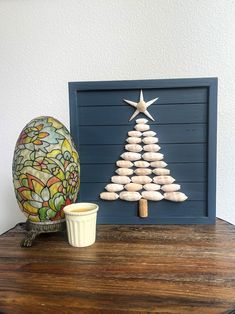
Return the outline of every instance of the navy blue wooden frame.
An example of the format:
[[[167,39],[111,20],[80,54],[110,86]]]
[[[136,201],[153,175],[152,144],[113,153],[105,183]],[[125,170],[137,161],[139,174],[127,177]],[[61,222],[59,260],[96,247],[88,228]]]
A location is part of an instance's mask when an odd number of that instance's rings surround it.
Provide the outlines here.
[[[191,78],[187,79],[171,79],[149,80],[116,81],[81,82],[69,82],[70,124],[70,128],[72,136],[79,151],[79,135],[78,112],[79,107],[78,94],[80,92],[98,91],[103,92],[110,90],[143,89],[166,89],[198,88],[200,87],[207,88],[208,92],[207,132],[208,136],[207,147],[207,215],[200,217],[179,217],[169,218],[167,217],[156,221],[149,219],[133,219],[125,220],[116,218],[103,219],[99,216],[98,223],[108,224],[113,223],[126,224],[124,223],[133,224],[214,224],[216,216],[216,143],[217,121],[217,86],[218,82],[217,78]]]

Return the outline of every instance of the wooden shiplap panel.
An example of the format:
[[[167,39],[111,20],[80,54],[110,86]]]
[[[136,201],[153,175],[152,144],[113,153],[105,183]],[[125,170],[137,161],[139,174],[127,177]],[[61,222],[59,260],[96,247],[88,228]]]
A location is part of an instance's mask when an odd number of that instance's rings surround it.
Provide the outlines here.
[[[207,123],[207,103],[185,104],[163,104],[161,105],[156,103],[156,104],[151,105],[150,109],[151,113],[155,118],[157,125],[165,124],[190,123]],[[118,106],[87,106],[79,107],[79,116],[80,126],[100,126],[104,125],[104,119],[97,119],[97,117],[107,116],[108,118],[105,123],[112,126],[115,125],[127,125],[127,120],[122,117],[129,116],[133,113],[133,109],[127,104],[123,104]],[[149,124],[155,124],[154,122],[150,121]],[[170,112],[172,114],[166,114],[166,112]]]
[[[179,180],[176,181],[181,185],[181,189],[186,193],[191,201],[206,201],[207,195],[206,196],[207,190],[207,182],[186,182]],[[104,186],[103,182],[96,183],[98,182],[83,182],[84,187],[83,188],[81,192],[81,198],[85,201],[89,201],[93,200],[93,201],[97,200],[97,194],[99,195],[100,191],[102,191]]]
[[[80,107],[83,106],[119,106],[123,103],[123,99],[127,99],[135,101],[139,101],[139,96],[140,88],[142,88],[144,95],[146,101],[159,97],[158,104],[170,104],[193,103],[202,103],[207,102],[208,98],[208,93],[207,88],[202,87],[192,88],[179,88],[170,88],[158,89],[156,97],[156,88],[146,89],[141,87],[137,89],[119,89],[118,87],[114,90],[110,90],[104,87],[104,90],[92,90],[78,91],[77,98]]]
[[[167,144],[169,145],[158,143],[161,147],[161,153],[163,153],[165,157],[164,159],[166,163],[173,162],[205,162],[207,155],[207,146],[205,142],[200,144],[196,143],[178,144]],[[103,145],[80,145],[80,158],[82,164],[87,164],[112,163],[114,164],[121,157],[119,157],[124,151],[124,145]]]
[[[215,219],[215,180],[216,108],[217,80],[212,78],[204,79],[156,80],[134,81],[88,82],[70,83],[70,110],[71,132],[79,152],[81,163],[81,187],[79,201],[96,202],[100,207],[98,217],[98,223],[143,224],[176,223],[213,223]],[[188,201],[181,203],[175,203],[164,200],[159,202],[149,202],[149,217],[145,219],[138,218],[138,203],[121,201],[103,201],[99,199],[99,195],[115,173],[116,168],[115,164],[125,150],[127,132],[133,129],[135,122],[128,120],[134,111],[133,107],[126,104],[123,99],[138,101],[140,89],[143,89],[145,101],[158,97],[158,101],[149,108],[149,112],[154,116],[155,121],[149,121],[150,129],[156,132],[164,159],[167,163],[172,175],[181,186],[181,191],[188,195]],[[138,118],[146,116],[139,114]]]
[[[141,223],[151,223],[155,224],[160,223],[167,223],[168,219],[173,218],[178,218],[178,221],[174,223],[180,223],[180,218],[204,218],[207,213],[207,201],[189,201],[181,203],[176,203],[168,202],[164,200],[159,202],[149,202],[149,217],[144,219],[138,218],[138,209],[135,202],[115,201],[106,201],[100,202],[99,199],[96,203],[101,207],[102,211],[102,216],[99,217],[99,222],[102,223],[103,218],[105,219],[113,217],[120,218],[118,223],[132,223],[132,218],[136,222],[141,219]],[[111,203],[111,207],[109,203]],[[169,222],[172,223],[172,221]]]
[[[207,124],[178,124],[160,125],[156,126],[156,124],[151,126],[151,130],[157,132],[157,136],[159,139],[159,144],[172,143],[203,143],[207,142]],[[79,129],[80,145],[102,145],[107,144],[111,145],[116,144],[120,144],[124,145],[126,140],[128,131],[132,130],[135,124],[131,123],[130,124],[121,126],[113,125],[91,126],[81,126]],[[169,112],[165,114],[171,114]],[[108,123],[105,120],[104,123]],[[109,118],[105,116],[107,119]]]
[[[207,177],[207,168],[205,163],[169,163],[167,167],[171,171],[171,175],[179,181],[196,182],[202,182],[206,181]],[[104,184],[110,181],[110,177],[115,174],[116,167],[115,164],[84,164],[81,170],[81,181],[88,183],[99,182]]]

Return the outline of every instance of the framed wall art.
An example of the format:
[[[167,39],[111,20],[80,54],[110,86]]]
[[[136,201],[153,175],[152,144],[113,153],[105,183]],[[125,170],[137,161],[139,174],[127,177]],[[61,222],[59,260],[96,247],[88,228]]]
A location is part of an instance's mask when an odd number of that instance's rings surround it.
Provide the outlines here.
[[[70,122],[71,133],[80,155],[81,171],[81,185],[78,201],[87,202],[93,202],[99,205],[98,223],[103,224],[214,224],[216,215],[216,134],[217,112],[217,78],[184,79],[85,82],[69,82]],[[140,209],[144,202],[148,209],[147,214],[140,214]]]

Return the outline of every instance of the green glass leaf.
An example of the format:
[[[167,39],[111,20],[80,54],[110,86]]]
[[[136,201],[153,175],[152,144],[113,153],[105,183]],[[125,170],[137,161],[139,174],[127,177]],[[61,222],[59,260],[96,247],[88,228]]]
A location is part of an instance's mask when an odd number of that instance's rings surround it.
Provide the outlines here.
[[[50,198],[50,192],[48,188],[49,187],[45,187],[41,192],[41,196],[44,201],[48,201]]]
[[[32,161],[36,160],[35,159],[36,152],[34,150],[30,155],[30,160]]]
[[[29,160],[27,160],[26,162],[25,160],[24,166],[33,166],[33,161]]]
[[[53,218],[56,214],[56,212],[51,209],[48,209],[47,212],[47,216],[49,219]]]
[[[54,201],[55,207],[58,212],[61,208],[63,204],[64,206],[65,202],[64,197],[62,195],[60,195],[56,197],[55,196]]]
[[[65,151],[63,157],[64,155],[64,159],[68,161],[70,160],[72,156],[71,155],[69,151]]]
[[[39,216],[41,221],[45,221],[47,218],[47,212],[48,208],[44,207],[43,207],[39,209]]]
[[[42,205],[42,203],[41,202],[33,201],[29,201],[30,205],[34,207],[39,209]]]
[[[28,187],[28,182],[27,178],[24,178],[24,180],[23,178],[21,182],[22,186],[27,187]]]
[[[38,202],[42,202],[43,200],[38,194],[32,191],[31,193],[33,200],[37,201]]]
[[[49,206],[53,211],[57,211],[56,210],[54,202],[54,199],[50,199],[49,202]]]

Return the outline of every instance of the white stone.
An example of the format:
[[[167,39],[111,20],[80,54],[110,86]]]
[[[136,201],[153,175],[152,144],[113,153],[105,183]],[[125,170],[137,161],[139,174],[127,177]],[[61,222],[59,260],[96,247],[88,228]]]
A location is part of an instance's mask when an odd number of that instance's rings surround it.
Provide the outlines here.
[[[152,170],[148,168],[138,168],[136,169],[135,169],[134,173],[139,176],[141,176],[150,175],[152,172]]]
[[[142,141],[140,137],[129,137],[126,139],[126,143],[127,142],[130,144],[141,143],[141,141]]]
[[[147,145],[150,144],[154,144],[158,142],[158,138],[157,137],[147,136],[148,137],[144,137],[142,140],[143,143]]]
[[[149,184],[145,184],[143,187],[145,190],[150,191],[160,190],[161,186],[157,184],[153,183],[147,183]]]
[[[127,176],[113,176],[112,175],[111,180],[113,183],[121,184],[125,185],[123,184],[127,184],[131,182],[131,179]]]
[[[115,171],[118,175],[123,176],[129,176],[133,174],[133,170],[129,168],[119,168]]]
[[[107,185],[106,185],[105,189],[110,192],[118,192],[123,190],[124,188],[122,184],[119,184],[111,183]]]
[[[142,131],[140,132],[146,131],[150,129],[150,126],[146,124],[136,124],[134,128],[138,131]]]
[[[121,192],[119,196],[120,198],[121,199],[127,201],[136,201],[140,200],[141,196],[139,192],[132,192],[128,191],[125,191]]]
[[[151,167],[156,168],[163,168],[167,166],[168,164],[161,160],[162,161],[154,161],[150,163]]]
[[[133,165],[134,164],[130,161],[126,160],[118,160],[116,163],[117,166],[123,168],[131,168]]]
[[[165,168],[156,168],[151,171],[156,175],[169,175],[170,174],[170,170]]]
[[[125,160],[134,161],[141,159],[141,154],[132,152],[126,152],[122,154],[121,157],[122,158]]]
[[[160,192],[154,191],[143,191],[141,194],[143,198],[151,201],[159,201],[163,199],[164,197]]]
[[[177,202],[182,202],[186,200],[188,198],[184,193],[180,192],[167,192],[169,193],[164,193],[164,198],[167,200]]]
[[[162,148],[157,144],[147,144],[149,145],[144,145],[143,149],[145,150],[143,151],[152,152],[157,152]]]
[[[137,153],[142,151],[142,146],[138,144],[127,144],[126,146],[125,144],[125,149],[128,151],[133,152],[137,152]]]
[[[156,176],[154,177],[153,178],[153,182],[161,185],[164,185],[173,183],[176,180],[173,177],[169,176]]]
[[[130,183],[128,184],[127,184],[123,187],[128,191],[138,191],[142,189],[142,185],[140,184],[134,183]]]
[[[152,178],[151,178],[147,176],[132,176],[131,180],[133,183],[144,184],[142,185],[152,182]]]
[[[103,192],[101,193],[100,194],[100,198],[104,200],[115,200],[119,198],[119,195],[117,193],[113,192]]]
[[[144,131],[142,135],[145,137],[154,137],[156,134],[156,132],[152,131],[145,131],[145,133]]]
[[[164,157],[164,155],[160,153],[150,152],[146,152],[148,153],[144,153],[142,157],[144,160],[149,161],[162,160]]]
[[[165,185],[164,185],[160,188],[165,192],[174,192],[180,190],[181,186],[178,184],[167,184]]]
[[[143,134],[139,131],[135,131],[133,130],[128,132],[128,136],[133,137],[141,137],[142,135]]]
[[[150,166],[150,163],[146,161],[138,160],[140,161],[135,161],[134,163],[135,167],[142,168],[146,168]]]
[[[148,120],[144,118],[139,118],[141,119],[137,119],[136,122],[138,124],[145,124],[149,121]]]

